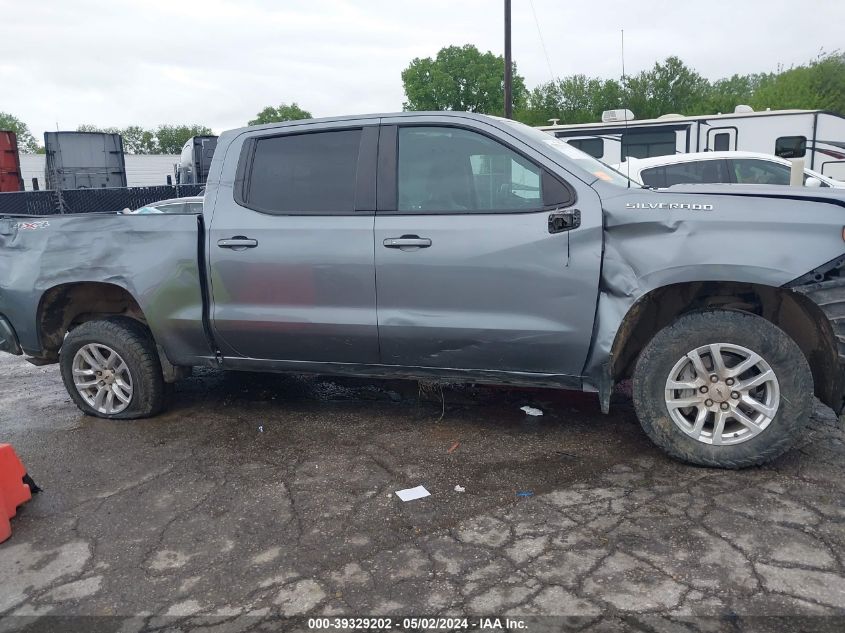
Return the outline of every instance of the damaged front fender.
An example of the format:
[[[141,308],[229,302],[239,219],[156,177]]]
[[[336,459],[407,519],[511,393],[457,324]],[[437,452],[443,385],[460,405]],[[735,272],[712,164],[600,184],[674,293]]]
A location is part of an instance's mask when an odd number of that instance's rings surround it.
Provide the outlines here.
[[[621,354],[634,361],[650,336],[632,340],[629,330],[646,303],[651,301],[653,321],[649,336],[684,312],[705,304],[744,309],[744,297],[706,297],[707,293],[720,293],[726,287],[739,290],[770,289],[772,293],[827,262],[842,257],[845,247],[842,239],[845,199],[800,200],[792,193],[779,197],[769,188],[760,188],[760,196],[732,195],[730,187],[720,188],[718,193],[689,187],[678,191],[628,190],[620,194],[619,189],[599,186],[605,215],[604,254],[592,347],[584,369],[585,387],[599,392],[604,410],[608,408],[613,383],[622,377]],[[845,345],[842,319],[833,321],[840,348]],[[831,305],[832,318],[845,317],[845,304]],[[814,291],[819,299],[833,288],[832,284]],[[667,302],[669,288],[682,294]],[[813,293],[803,293],[814,302]]]

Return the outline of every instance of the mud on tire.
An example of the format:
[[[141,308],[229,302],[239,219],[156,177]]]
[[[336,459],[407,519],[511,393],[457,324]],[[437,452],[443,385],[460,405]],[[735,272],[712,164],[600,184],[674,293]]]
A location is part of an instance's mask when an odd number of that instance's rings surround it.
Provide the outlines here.
[[[85,322],[74,329],[66,336],[60,354],[60,366],[63,382],[74,403],[87,415],[112,419],[133,419],[153,416],[163,408],[165,389],[160,361],[152,338],[147,328],[138,322],[125,317],[112,317],[105,319]],[[131,376],[132,388],[128,405],[121,411],[114,413],[104,413],[91,406],[81,394],[74,381],[74,358],[80,349],[91,344],[104,345],[116,352],[124,362]]]
[[[745,312],[715,309],[685,314],[657,333],[641,352],[633,375],[633,400],[637,415],[644,430],[651,440],[673,457],[697,465],[727,468],[740,468],[762,464],[784,453],[798,440],[813,410],[813,379],[807,360],[797,344],[781,329],[761,317]],[[682,365],[688,373],[681,380],[698,380],[698,372],[689,369],[693,364],[684,365],[684,357],[696,350],[712,344],[724,344],[729,351],[732,345],[756,353],[773,372],[776,378],[773,389],[778,390],[777,411],[762,431],[747,432],[748,439],[731,444],[717,445],[696,439],[672,418],[667,399],[688,396],[694,398],[703,397],[691,390],[667,392],[667,378]],[[713,387],[720,386],[719,397],[727,399],[727,403],[711,400],[709,423],[712,435],[716,436],[714,420],[720,406],[726,408],[742,400],[730,400],[738,396],[720,380],[716,381],[711,356],[705,356],[705,362],[699,367],[708,371],[707,381],[713,381]],[[692,418],[708,406],[698,405],[699,409],[687,408],[676,414]],[[739,434],[747,433],[737,419],[730,419],[724,425],[733,424]],[[703,391],[711,384],[695,382],[697,391]],[[747,373],[744,383],[750,384]],[[693,353],[697,360],[702,357]]]

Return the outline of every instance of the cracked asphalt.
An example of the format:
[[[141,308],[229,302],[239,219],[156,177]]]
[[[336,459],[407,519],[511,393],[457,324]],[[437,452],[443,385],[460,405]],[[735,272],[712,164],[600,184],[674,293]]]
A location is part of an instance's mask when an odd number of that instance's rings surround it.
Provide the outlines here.
[[[470,386],[442,388],[422,389],[412,382],[205,372],[174,387],[167,413],[149,421],[115,422],[85,417],[70,403],[55,367],[36,368],[15,357],[0,354],[0,441],[11,442],[43,492],[18,511],[11,539],[0,546],[0,629],[163,631],[308,630],[307,619],[279,620],[279,616],[419,616],[522,617],[527,630],[650,631],[845,631],[845,432],[831,411],[820,405],[803,445],[766,467],[735,472],[690,467],[670,460],[649,443],[636,423],[630,402],[620,393],[609,416],[601,415],[594,395]],[[424,484],[432,496],[403,504],[394,491]],[[525,404],[541,408],[543,417],[530,417],[518,409]]]

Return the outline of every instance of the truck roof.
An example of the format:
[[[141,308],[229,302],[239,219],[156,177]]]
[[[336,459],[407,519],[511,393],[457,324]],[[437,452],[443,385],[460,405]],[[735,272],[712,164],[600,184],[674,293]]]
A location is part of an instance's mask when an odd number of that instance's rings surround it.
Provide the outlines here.
[[[356,120],[404,117],[433,116],[472,119],[483,121],[498,120],[507,122],[509,120],[494,116],[470,112],[456,111],[404,111],[400,112],[374,113],[351,115],[334,116],[269,123],[252,126],[247,126],[227,130],[224,134],[240,133],[246,130],[275,129],[285,127],[294,127],[298,125],[318,123],[327,123]]]

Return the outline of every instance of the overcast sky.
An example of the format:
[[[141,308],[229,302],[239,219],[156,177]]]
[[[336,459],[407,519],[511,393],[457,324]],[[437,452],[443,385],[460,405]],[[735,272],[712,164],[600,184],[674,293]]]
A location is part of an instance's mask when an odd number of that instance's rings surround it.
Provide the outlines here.
[[[316,116],[402,110],[403,94],[400,73],[415,56],[434,56],[442,46],[471,43],[486,51],[502,52],[503,10],[502,0],[147,0],[132,2],[125,0],[0,0],[0,107],[25,121],[39,140],[45,130],[74,129],[82,123],[121,127],[132,124],[153,127],[161,123],[202,123],[218,132],[243,125],[266,105],[295,101]],[[513,56],[529,87],[557,76],[579,73],[618,78],[621,74],[620,29],[625,29],[626,70],[631,75],[674,53],[710,79],[803,63],[823,50],[832,51],[844,42],[845,0],[822,0],[532,0],[549,59],[541,46],[530,0],[513,0]]]

